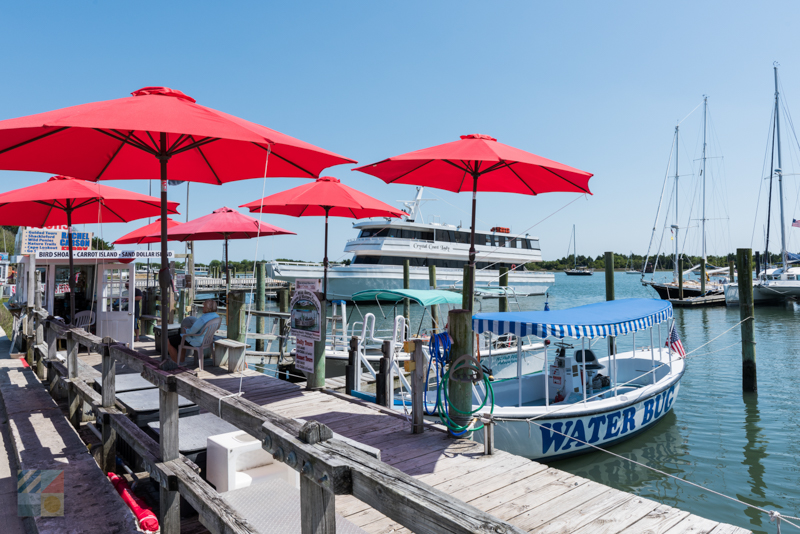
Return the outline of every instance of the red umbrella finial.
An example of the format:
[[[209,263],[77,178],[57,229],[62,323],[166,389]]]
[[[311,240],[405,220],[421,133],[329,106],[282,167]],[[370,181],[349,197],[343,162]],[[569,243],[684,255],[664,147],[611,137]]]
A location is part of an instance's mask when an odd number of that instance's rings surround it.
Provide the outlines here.
[[[131,93],[132,96],[157,95],[176,97],[177,98],[187,100],[195,104],[196,100],[180,91],[165,87],[155,86],[148,86]]]
[[[48,182],[64,180],[75,180],[75,178],[67,176],[61,175],[56,175],[48,179]]]
[[[213,211],[212,213],[227,213],[234,212],[236,211],[232,209],[227,207],[223,207]]]
[[[479,134],[470,134],[468,135],[462,135],[461,134],[460,139],[464,140],[465,139],[480,139],[484,140],[497,141],[497,139],[487,135]]]
[[[320,182],[325,182],[340,183],[340,180],[337,178],[329,176],[324,176],[319,178],[315,181]]]

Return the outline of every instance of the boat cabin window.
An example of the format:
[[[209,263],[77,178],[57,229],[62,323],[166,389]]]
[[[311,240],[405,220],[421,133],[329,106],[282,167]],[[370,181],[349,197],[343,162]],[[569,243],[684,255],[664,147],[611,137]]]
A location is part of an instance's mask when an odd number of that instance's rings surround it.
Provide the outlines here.
[[[357,255],[352,262],[355,265],[391,265],[402,266],[405,259],[409,259],[409,265],[413,267],[426,267],[430,265],[434,265],[438,268],[447,268],[462,269],[468,262],[465,260],[437,259],[416,257],[407,258],[392,256],[371,256]],[[512,270],[512,264],[508,263],[480,262],[476,262],[476,269],[485,269],[496,270],[503,266]]]
[[[792,274],[788,274],[787,276],[787,280],[796,280],[796,275]]]
[[[497,246],[500,247],[505,247],[506,245],[506,237],[504,236],[495,236],[495,237],[497,241]]]

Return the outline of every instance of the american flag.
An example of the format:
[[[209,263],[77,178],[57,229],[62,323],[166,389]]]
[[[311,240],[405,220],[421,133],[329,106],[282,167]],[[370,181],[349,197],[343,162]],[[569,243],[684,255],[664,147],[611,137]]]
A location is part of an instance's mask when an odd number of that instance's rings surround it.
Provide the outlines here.
[[[800,221],[798,221],[795,219],[793,219],[792,226],[793,227],[800,227]]]
[[[685,359],[686,353],[679,336],[675,328],[675,324],[673,323],[670,329],[667,341],[665,346],[669,346],[671,350],[679,354],[683,358]]]

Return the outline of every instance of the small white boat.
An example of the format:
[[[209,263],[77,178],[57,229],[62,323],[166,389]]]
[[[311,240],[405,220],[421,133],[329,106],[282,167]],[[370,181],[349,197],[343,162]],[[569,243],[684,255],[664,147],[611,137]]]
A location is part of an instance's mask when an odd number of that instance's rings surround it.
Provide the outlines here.
[[[560,311],[476,314],[473,318],[473,330],[480,333],[489,332],[499,335],[511,333],[517,336],[554,337],[559,339],[555,352],[545,349],[546,371],[527,374],[521,371],[514,378],[491,382],[491,392],[486,391],[480,380],[473,389],[474,414],[489,412],[489,405],[493,400],[492,416],[496,424],[494,436],[497,448],[529,458],[551,460],[595,450],[589,445],[605,448],[650,428],[674,406],[685,369],[684,359],[662,344],[661,325],[673,317],[672,305],[666,300],[626,299],[588,305]],[[649,347],[598,358],[591,344],[602,338],[631,335],[636,348],[636,332],[649,332],[645,339],[651,343]],[[576,348],[564,342],[564,338],[575,338],[579,343]],[[483,432],[475,431],[474,439],[482,442]],[[489,394],[488,403],[484,409],[478,408]]]

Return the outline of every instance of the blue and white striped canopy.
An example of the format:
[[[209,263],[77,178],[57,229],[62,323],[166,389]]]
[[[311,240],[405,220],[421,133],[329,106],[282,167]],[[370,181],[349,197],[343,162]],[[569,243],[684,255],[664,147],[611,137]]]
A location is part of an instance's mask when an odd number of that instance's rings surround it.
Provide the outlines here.
[[[673,315],[672,304],[667,301],[652,299],[624,299],[581,306],[564,310],[544,311],[482,313],[473,316],[473,330],[478,333],[489,332],[500,334],[512,333],[518,336],[532,335],[542,338],[553,337],[592,338],[623,335],[650,327],[670,319]]]

